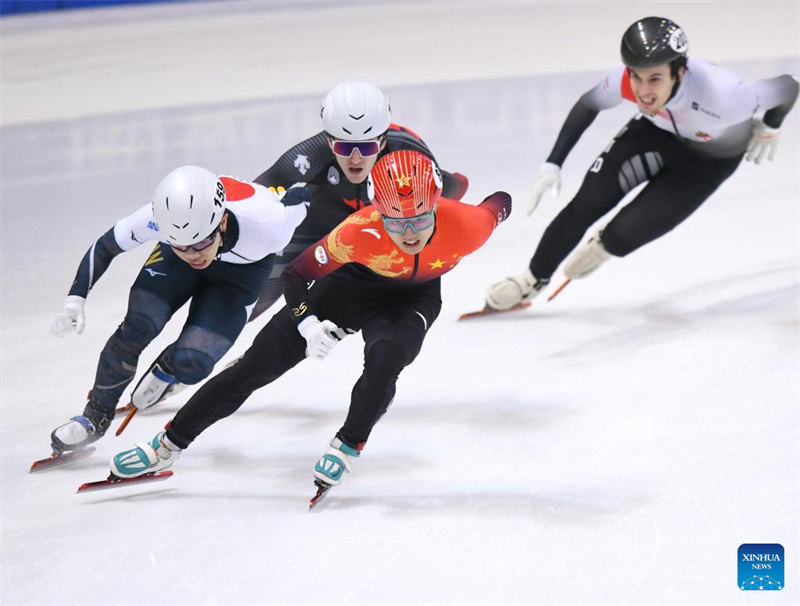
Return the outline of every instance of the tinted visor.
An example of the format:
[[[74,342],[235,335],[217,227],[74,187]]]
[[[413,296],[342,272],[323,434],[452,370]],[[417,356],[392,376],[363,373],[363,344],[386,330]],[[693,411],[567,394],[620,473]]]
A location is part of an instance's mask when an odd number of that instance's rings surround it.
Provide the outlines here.
[[[335,155],[345,157],[350,157],[357,148],[361,157],[370,157],[378,154],[380,150],[380,144],[378,140],[363,141],[357,142],[334,140],[332,146],[332,150]]]

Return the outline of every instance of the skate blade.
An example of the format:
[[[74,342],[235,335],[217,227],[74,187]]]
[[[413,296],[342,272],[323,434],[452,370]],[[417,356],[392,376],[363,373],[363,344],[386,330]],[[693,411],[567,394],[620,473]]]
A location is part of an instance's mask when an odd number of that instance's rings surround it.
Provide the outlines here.
[[[322,502],[330,490],[333,486],[331,485],[314,482],[317,487],[317,491],[315,495],[310,499],[309,504],[309,511],[313,510],[316,506]]]
[[[119,437],[125,429],[138,411],[138,408],[132,404],[131,404],[127,415],[120,425],[116,431],[115,435]]]
[[[134,485],[165,480],[170,478],[174,472],[167,470],[168,471],[153,472],[133,478],[121,478],[111,474],[106,480],[84,483],[77,489],[76,493],[82,493]]]
[[[549,302],[553,300],[571,281],[572,280],[568,278],[548,297],[547,301]]]
[[[91,446],[83,449],[72,451],[68,451],[61,454],[53,453],[50,457],[33,462],[28,472],[38,472],[63,466],[69,463],[89,457],[96,449]]]
[[[488,306],[484,307],[484,309],[472,312],[462,314],[458,317],[458,321],[496,315],[503,314],[519,310],[526,309],[532,304],[528,301],[524,301],[506,310],[496,310]]]
[[[123,406],[119,407],[115,409],[115,416],[124,413],[128,413],[133,408],[135,408],[132,402],[131,402]]]

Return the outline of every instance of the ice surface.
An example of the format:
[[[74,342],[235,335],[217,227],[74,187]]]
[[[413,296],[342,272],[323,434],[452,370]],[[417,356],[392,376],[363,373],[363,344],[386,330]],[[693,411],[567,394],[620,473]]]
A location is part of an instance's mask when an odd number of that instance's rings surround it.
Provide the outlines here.
[[[684,26],[696,55],[736,69],[745,80],[798,71],[798,8],[796,3],[437,2],[420,3],[227,2],[134,7],[5,18],[2,30],[2,591],[2,604],[797,604],[800,597],[798,472],[800,199],[797,107],[787,120],[775,163],[745,165],[691,218],[672,233],[568,288],[550,304],[540,299],[524,314],[456,324],[458,314],[481,306],[486,285],[524,267],[545,226],[578,187],[587,166],[632,112],[629,106],[602,113],[565,163],[562,196],[545,199],[532,219],[523,213],[535,174],[572,103],[616,63],[618,34],[638,16],[665,13]],[[167,483],[76,496],[77,485],[106,476],[108,457],[161,429],[192,391],[138,416],[120,438],[104,437],[93,457],[64,469],[29,475],[30,462],[47,454],[52,427],[81,411],[100,350],[124,314],[128,288],[147,250],[119,257],[88,298],[86,333],[58,341],[47,330],[87,246],[119,218],[148,199],[161,175],[185,162],[252,179],[289,146],[317,131],[321,94],[340,80],[369,78],[389,91],[396,120],[422,133],[444,167],[469,175],[471,202],[502,188],[515,197],[515,212],[482,249],[443,280],[444,307],[417,361],[401,375],[397,398],[346,482],[330,494],[321,512],[307,513],[313,463],[343,419],[350,390],[361,369],[361,337],[349,337],[321,364],[310,360],[251,398],[237,414],[206,431],[184,455]],[[782,543],[787,553],[785,590],[756,596],[737,589],[736,550],[741,543]],[[142,357],[147,361],[178,333],[178,316]],[[248,327],[222,365],[244,350],[264,321]]]

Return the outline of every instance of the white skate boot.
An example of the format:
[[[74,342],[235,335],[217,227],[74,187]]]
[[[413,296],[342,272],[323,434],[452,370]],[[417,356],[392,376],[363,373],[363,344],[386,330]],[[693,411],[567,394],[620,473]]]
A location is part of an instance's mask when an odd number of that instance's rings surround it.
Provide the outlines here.
[[[334,437],[325,451],[314,467],[314,473],[315,485],[335,486],[339,484],[345,473],[350,473],[351,463],[351,458],[358,458],[362,452],[345,444],[337,437]]]
[[[150,442],[136,443],[134,448],[117,454],[111,459],[110,466],[112,475],[122,478],[134,478],[145,474],[159,471],[169,468],[179,457],[181,450],[167,439],[164,431],[160,431]]]
[[[58,427],[51,432],[51,445],[55,453],[81,450],[102,437],[108,428],[113,418],[113,411],[109,414],[102,410],[91,399],[84,410],[84,414],[70,418],[69,422]]]
[[[131,399],[132,404],[139,410],[145,410],[164,400],[167,396],[174,395],[186,387],[186,385],[179,383],[175,377],[164,370],[157,361],[140,380],[132,392]]]
[[[599,232],[590,238],[588,242],[576,250],[574,254],[570,257],[564,267],[564,273],[567,278],[571,280],[585,277],[593,272],[606,261],[613,256],[606,251],[601,239],[601,232]]]
[[[510,309],[524,301],[529,301],[536,297],[548,284],[549,280],[539,280],[531,273],[530,269],[526,269],[523,273],[509,277],[492,285],[487,289],[485,301],[488,307],[497,311],[504,311]]]

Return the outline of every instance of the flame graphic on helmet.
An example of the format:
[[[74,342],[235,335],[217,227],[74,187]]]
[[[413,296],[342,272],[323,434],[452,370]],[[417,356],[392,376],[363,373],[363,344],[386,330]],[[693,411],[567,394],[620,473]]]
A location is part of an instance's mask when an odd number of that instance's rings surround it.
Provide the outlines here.
[[[431,159],[418,152],[410,150],[400,150],[383,156],[376,164],[371,173],[368,187],[374,195],[372,202],[385,217],[411,217],[425,213],[435,208],[441,194],[442,181],[439,169]]]

